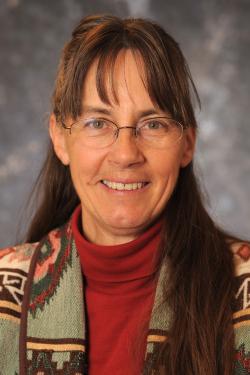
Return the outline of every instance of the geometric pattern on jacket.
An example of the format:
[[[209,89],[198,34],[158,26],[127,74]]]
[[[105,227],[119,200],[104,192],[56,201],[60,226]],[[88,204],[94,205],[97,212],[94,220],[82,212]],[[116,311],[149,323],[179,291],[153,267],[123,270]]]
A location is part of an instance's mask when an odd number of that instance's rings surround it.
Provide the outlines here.
[[[80,260],[78,256],[70,222],[60,228],[52,231],[39,243],[25,244],[0,250],[0,375],[87,375],[86,334],[86,326],[84,300],[84,288]],[[231,247],[234,254],[236,281],[235,308],[233,319],[235,337],[235,375],[250,375],[250,248],[247,244],[241,243]],[[162,280],[166,272],[165,266],[161,266],[152,314],[150,319],[143,375],[155,374],[154,368],[155,356],[159,348],[167,340],[167,333],[170,322],[170,316],[167,306],[161,303]]]

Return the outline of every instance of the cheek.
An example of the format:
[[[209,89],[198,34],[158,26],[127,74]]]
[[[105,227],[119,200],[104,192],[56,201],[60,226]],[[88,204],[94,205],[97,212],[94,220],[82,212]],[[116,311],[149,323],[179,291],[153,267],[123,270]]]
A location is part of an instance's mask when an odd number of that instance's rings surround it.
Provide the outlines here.
[[[170,179],[176,179],[178,175],[181,166],[182,154],[182,150],[183,149],[179,148],[178,149],[174,149],[163,152],[157,156],[154,161],[154,166],[153,168],[159,176],[163,179],[169,180]]]
[[[157,207],[162,209],[166,204],[170,198],[175,188],[178,178],[181,165],[182,154],[181,149],[177,149],[162,153],[161,157],[158,158],[158,163],[155,163],[154,167],[155,175],[155,193],[154,197],[158,199]]]
[[[76,142],[75,142],[69,146],[69,160],[70,160],[69,164],[74,185],[79,185],[79,182],[87,184],[93,184],[97,181],[100,168],[101,168],[103,157],[102,153],[84,147],[80,145]],[[81,186],[75,186],[79,189]]]

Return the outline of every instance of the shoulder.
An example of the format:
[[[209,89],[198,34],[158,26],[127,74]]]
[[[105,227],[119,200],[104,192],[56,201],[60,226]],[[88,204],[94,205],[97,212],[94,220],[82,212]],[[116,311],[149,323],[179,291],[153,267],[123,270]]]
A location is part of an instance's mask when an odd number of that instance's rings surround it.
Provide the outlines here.
[[[19,269],[25,271],[23,272],[28,272],[30,261],[38,245],[38,243],[25,243],[23,244],[9,247],[1,249],[0,250],[0,270],[3,269]]]
[[[5,319],[17,321],[20,318],[21,306],[24,293],[24,289],[32,257],[38,244],[36,243],[30,244],[26,243],[21,245],[0,249],[0,317]]]
[[[245,310],[249,313],[250,303],[250,244],[247,242],[234,242],[231,247],[233,254],[234,262],[235,284],[234,282],[235,288],[235,301],[234,310],[235,312]]]
[[[0,362],[3,373],[18,373],[18,358],[19,348],[18,348],[20,328],[22,305],[27,277],[29,270],[32,257],[37,247],[37,243],[30,244],[28,243],[16,246],[11,246],[6,248],[0,249]],[[8,356],[8,351],[6,352],[5,348],[11,348],[12,357]]]
[[[59,253],[60,243],[60,231],[56,229],[48,233],[41,241],[34,243],[25,243],[0,249],[0,321],[2,319],[16,322],[20,321],[21,309],[23,299],[25,292],[26,283],[29,277],[37,277],[47,273],[50,266],[54,262],[55,253]],[[35,275],[31,275],[32,261],[35,261],[37,271]]]
[[[246,274],[250,274],[250,243],[241,241],[243,242],[235,242],[231,244],[231,249],[233,253],[235,269],[235,277],[239,277]]]
[[[52,230],[46,235],[38,242],[32,243],[24,243],[19,245],[7,247],[0,250],[0,269],[18,269],[23,271],[27,273],[29,271],[30,263],[34,254],[35,254],[36,250],[40,250],[38,256],[38,261],[43,261],[44,259],[48,259],[54,256],[60,249],[62,245],[63,240],[69,236],[70,227],[68,223],[67,223],[60,227]]]
[[[59,253],[61,238],[59,229],[54,229],[45,236],[41,241],[33,243],[25,243],[0,249],[0,318],[9,317],[11,311],[12,318],[16,317],[20,317],[21,306],[25,291],[26,282],[29,277],[33,260],[36,262],[37,274],[48,273],[48,269],[54,260],[55,253]]]
[[[236,354],[236,368],[244,370],[245,368],[249,368],[250,352],[250,244],[246,242],[238,242],[231,245],[231,248],[233,252],[235,269],[234,297],[233,310],[233,319],[232,319],[234,330],[234,334]]]
[[[9,341],[11,336],[11,348],[14,358],[18,357],[18,350],[19,330],[21,318],[21,309],[27,277],[29,270],[31,260],[37,246],[37,243],[29,244],[27,243],[17,246],[8,247],[0,250],[0,343],[1,353],[5,353],[3,348],[9,347]],[[0,355],[0,361],[6,373],[17,373],[18,365],[17,361],[7,363],[7,355]]]

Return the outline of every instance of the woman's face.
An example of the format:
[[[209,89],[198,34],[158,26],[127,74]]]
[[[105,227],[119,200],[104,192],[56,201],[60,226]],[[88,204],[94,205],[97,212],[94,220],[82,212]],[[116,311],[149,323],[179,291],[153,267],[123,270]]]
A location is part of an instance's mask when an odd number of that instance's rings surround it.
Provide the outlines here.
[[[175,187],[180,168],[185,166],[191,161],[194,148],[195,138],[194,129],[185,130],[182,140],[171,148],[165,149],[159,149],[141,146],[136,143],[131,129],[125,129],[119,132],[119,137],[112,145],[102,149],[85,147],[75,133],[71,133],[56,124],[52,115],[50,131],[55,150],[58,156],[64,164],[69,164],[74,185],[81,202],[83,230],[89,240],[98,244],[109,245],[127,242],[134,239],[142,232],[161,214]],[[118,98],[118,103],[113,100],[111,89],[108,84],[108,92],[111,99],[111,105],[105,104],[99,97],[96,87],[96,62],[92,65],[85,79],[83,90],[83,117],[104,117],[113,121],[120,126],[132,126],[140,120],[149,117],[166,115],[153,104],[143,83],[135,60],[131,51],[119,55],[116,63],[114,73],[115,90]],[[131,184],[137,184],[142,182],[147,184],[142,187],[136,185],[136,190],[120,190],[114,189],[116,183]],[[145,113],[150,111],[156,114],[145,117]],[[104,179],[110,186],[103,184]],[[66,122],[70,125],[72,121]]]

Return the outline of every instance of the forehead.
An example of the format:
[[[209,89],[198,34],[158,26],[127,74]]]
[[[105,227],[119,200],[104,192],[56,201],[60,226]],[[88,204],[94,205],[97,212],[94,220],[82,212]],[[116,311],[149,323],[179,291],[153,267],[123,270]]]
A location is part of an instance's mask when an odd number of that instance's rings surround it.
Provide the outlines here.
[[[148,92],[146,81],[145,66],[142,58],[138,53],[134,53],[130,50],[122,50],[116,57],[113,64],[106,63],[100,66],[99,73],[98,70],[99,59],[96,59],[90,67],[85,78],[83,85],[83,106],[95,103],[104,103],[113,106],[119,106],[129,104],[133,104],[135,107],[154,106]]]

